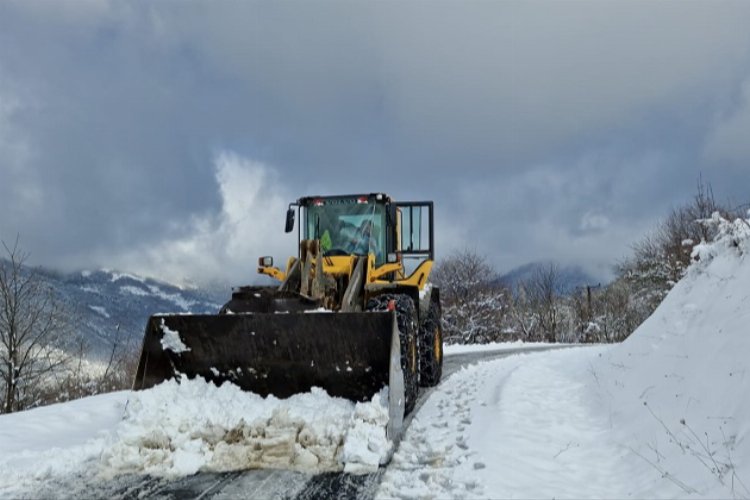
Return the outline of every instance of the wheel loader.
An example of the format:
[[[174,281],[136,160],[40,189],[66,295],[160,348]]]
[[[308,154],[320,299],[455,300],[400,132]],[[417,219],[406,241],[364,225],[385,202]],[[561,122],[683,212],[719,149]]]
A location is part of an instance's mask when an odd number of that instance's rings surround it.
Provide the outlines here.
[[[285,231],[290,234],[297,225],[298,252],[281,268],[274,266],[273,257],[260,257],[257,271],[280,282],[276,287],[243,286],[234,289],[230,300],[214,315],[156,314],[148,321],[133,389],[146,389],[174,376],[200,377],[218,384],[229,382],[264,396],[272,394],[282,399],[318,386],[334,396],[365,402],[387,386],[390,420],[387,430],[389,437],[399,437],[404,415],[413,409],[420,387],[435,386],[441,379],[443,346],[439,289],[427,283],[434,260],[433,202],[396,202],[384,193],[354,195],[302,197],[288,206]]]

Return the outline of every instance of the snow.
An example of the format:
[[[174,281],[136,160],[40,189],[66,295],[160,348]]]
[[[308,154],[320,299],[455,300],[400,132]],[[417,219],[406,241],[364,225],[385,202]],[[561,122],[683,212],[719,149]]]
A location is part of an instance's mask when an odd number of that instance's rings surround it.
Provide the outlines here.
[[[102,316],[106,318],[110,318],[110,315],[104,307],[100,306],[93,305],[89,305],[88,307]]]
[[[178,293],[167,293],[157,286],[153,285],[149,285],[144,282],[144,286],[148,287],[148,290],[137,286],[129,285],[120,286],[120,291],[126,293],[139,296],[153,296],[173,303],[184,311],[190,311],[190,309],[198,303],[196,301],[188,300]],[[144,280],[138,280],[142,282]]]
[[[69,476],[87,468],[87,464],[96,459],[104,448],[108,433],[117,426],[122,417],[129,392],[125,391],[89,397],[74,401],[34,409],[0,417],[0,497],[18,497],[20,492],[33,490],[34,485],[47,482],[59,477]]]
[[[391,456],[393,445],[385,436],[388,417],[387,388],[375,395],[370,402],[362,403],[331,397],[319,388],[281,400],[271,396],[264,398],[227,383],[219,387],[202,379],[166,381],[149,390],[102,395],[14,414],[0,416],[0,497],[14,497],[32,491],[40,485],[78,476],[88,481],[106,480],[121,474],[134,473],[171,478],[190,475],[200,471],[227,471],[254,468],[282,468],[314,473],[345,470],[356,474],[373,472]]]
[[[111,275],[111,282],[115,282],[124,279],[126,279],[138,282],[145,283],[145,279],[141,277],[128,273],[118,272],[106,269],[102,269],[102,271]]]
[[[164,334],[160,340],[163,350],[170,350],[178,354],[192,350],[184,344],[179,336],[179,332],[172,330],[165,324],[165,321],[162,317],[160,327],[163,333]]]
[[[525,342],[518,340],[513,342],[493,342],[485,344],[450,344],[444,346],[444,353],[447,355],[462,354],[480,352],[507,352],[520,350],[547,349],[551,347],[569,346],[569,344],[538,342]]]
[[[747,355],[750,350],[750,259],[750,227],[743,220],[731,223],[715,219],[721,230],[718,242],[697,244],[694,255],[697,260],[652,315],[622,344],[523,353],[464,367],[432,390],[410,423],[396,451],[386,438],[387,396],[383,391],[366,404],[330,397],[318,389],[283,400],[246,393],[227,383],[219,387],[201,380],[169,381],[146,391],[115,393],[0,417],[0,497],[15,497],[63,477],[90,474],[102,478],[133,472],[174,478],[200,471],[216,471],[273,466],[313,472],[342,469],[354,473],[373,471],[393,453],[376,497],[391,498],[750,498],[750,409]],[[482,351],[522,347],[515,345],[481,346]],[[466,353],[466,349],[446,346],[446,353]]]
[[[134,295],[141,296],[148,296],[149,294],[147,291],[141,288],[135,286],[129,285],[125,285],[127,286],[122,286],[120,287],[120,291]]]
[[[587,347],[513,356],[464,368],[436,389],[411,423],[383,479],[377,496],[384,498],[750,498],[750,444],[747,440],[750,427],[750,377],[745,377],[750,340],[746,330],[750,319],[750,227],[744,221],[728,222],[718,220],[722,235],[716,243],[698,245],[694,256],[699,258],[651,317],[620,345]]]
[[[306,313],[332,313],[333,311],[324,307],[319,307],[319,308],[307,310],[303,311]]]
[[[428,282],[425,285],[419,292],[419,295],[420,301],[425,299],[428,293],[430,293],[432,288],[432,284]]]
[[[158,287],[153,285],[148,285],[150,292],[155,296],[174,303],[176,305],[181,308],[185,311],[189,311],[196,303],[195,301],[191,301],[186,299],[181,295],[177,293],[169,293],[165,292]]]
[[[385,437],[388,409],[382,394],[376,394],[371,402],[355,404],[346,399],[330,397],[319,388],[281,400],[271,396],[263,398],[255,394],[244,392],[230,383],[217,387],[200,379],[164,382],[150,390],[131,393],[123,422],[117,428],[110,444],[103,453],[101,461],[104,474],[140,473],[168,477],[179,477],[202,471],[223,471],[267,467],[319,472],[345,469],[354,472],[372,472],[388,456],[391,446]]]

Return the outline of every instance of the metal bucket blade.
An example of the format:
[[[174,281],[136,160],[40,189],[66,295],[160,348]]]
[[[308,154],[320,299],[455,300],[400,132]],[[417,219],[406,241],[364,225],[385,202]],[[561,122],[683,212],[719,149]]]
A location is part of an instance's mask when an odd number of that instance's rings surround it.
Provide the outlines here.
[[[158,315],[150,317],[133,389],[146,389],[182,373],[190,378],[198,376],[217,383],[228,381],[244,389],[265,396],[271,394],[281,398],[308,391],[313,387],[321,387],[331,395],[358,401],[368,400],[387,384],[393,372],[392,363],[394,338],[398,343],[398,334],[394,335],[395,315],[387,312],[368,312],[364,313],[319,313],[199,315]],[[173,346],[175,333],[179,335],[177,347]],[[396,366],[400,374],[400,361]],[[179,342],[187,349],[181,350]]]

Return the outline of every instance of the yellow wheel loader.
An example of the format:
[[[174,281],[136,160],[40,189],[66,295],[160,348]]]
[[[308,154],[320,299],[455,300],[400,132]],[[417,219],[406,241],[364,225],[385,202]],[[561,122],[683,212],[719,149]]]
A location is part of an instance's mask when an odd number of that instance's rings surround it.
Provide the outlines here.
[[[387,432],[397,439],[404,415],[413,409],[420,386],[434,386],[441,380],[443,351],[439,289],[426,284],[434,261],[433,202],[396,202],[383,193],[357,195],[304,197],[289,205],[286,218],[286,233],[292,232],[297,218],[298,256],[289,258],[284,270],[274,266],[272,257],[260,257],[257,271],[281,282],[275,287],[244,286],[234,289],[231,298],[216,315],[156,314],[148,322],[133,389],[146,389],[175,376],[200,377],[218,384],[229,382],[264,396],[271,394],[283,398],[320,386],[331,395],[364,402],[388,385],[390,420]]]

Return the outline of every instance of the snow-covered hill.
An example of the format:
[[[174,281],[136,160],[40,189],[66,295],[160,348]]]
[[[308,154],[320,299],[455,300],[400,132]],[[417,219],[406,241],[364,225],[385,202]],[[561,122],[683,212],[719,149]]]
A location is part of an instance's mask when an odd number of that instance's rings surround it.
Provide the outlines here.
[[[381,481],[379,497],[533,498],[750,498],[750,415],[748,357],[750,353],[750,224],[741,220],[732,223],[716,220],[722,230],[717,242],[696,248],[697,261],[651,317],[621,345],[578,347],[561,351],[517,355],[464,368],[437,387],[414,417]],[[331,439],[350,440],[349,449],[361,458],[383,451],[377,400],[358,408],[315,391],[293,400],[258,402],[255,395],[223,392],[197,382],[180,387],[173,382],[136,395],[126,391],[0,417],[0,496],[16,496],[43,486],[45,492],[74,495],[83,480],[119,471],[191,472],[212,467],[217,447],[222,447],[220,467],[237,467],[245,463],[244,445],[269,444],[273,454],[286,450],[283,460],[309,460],[303,465],[314,470],[317,464],[308,453],[331,451]],[[245,404],[257,406],[262,416],[254,422],[237,422],[237,410]],[[279,433],[278,422],[294,429],[311,429],[310,433],[290,433],[292,442]],[[318,409],[341,412],[321,427]],[[377,464],[378,456],[369,457],[369,465]],[[209,419],[202,409],[212,408]]]
[[[101,270],[64,273],[41,269],[40,276],[69,307],[76,317],[76,329],[85,336],[92,356],[101,356],[109,351],[120,327],[120,339],[139,347],[149,315],[160,312],[216,312],[222,303],[228,299],[230,291],[226,291],[226,297],[219,297],[202,289],[185,289],[166,283],[126,273],[109,270]]]

